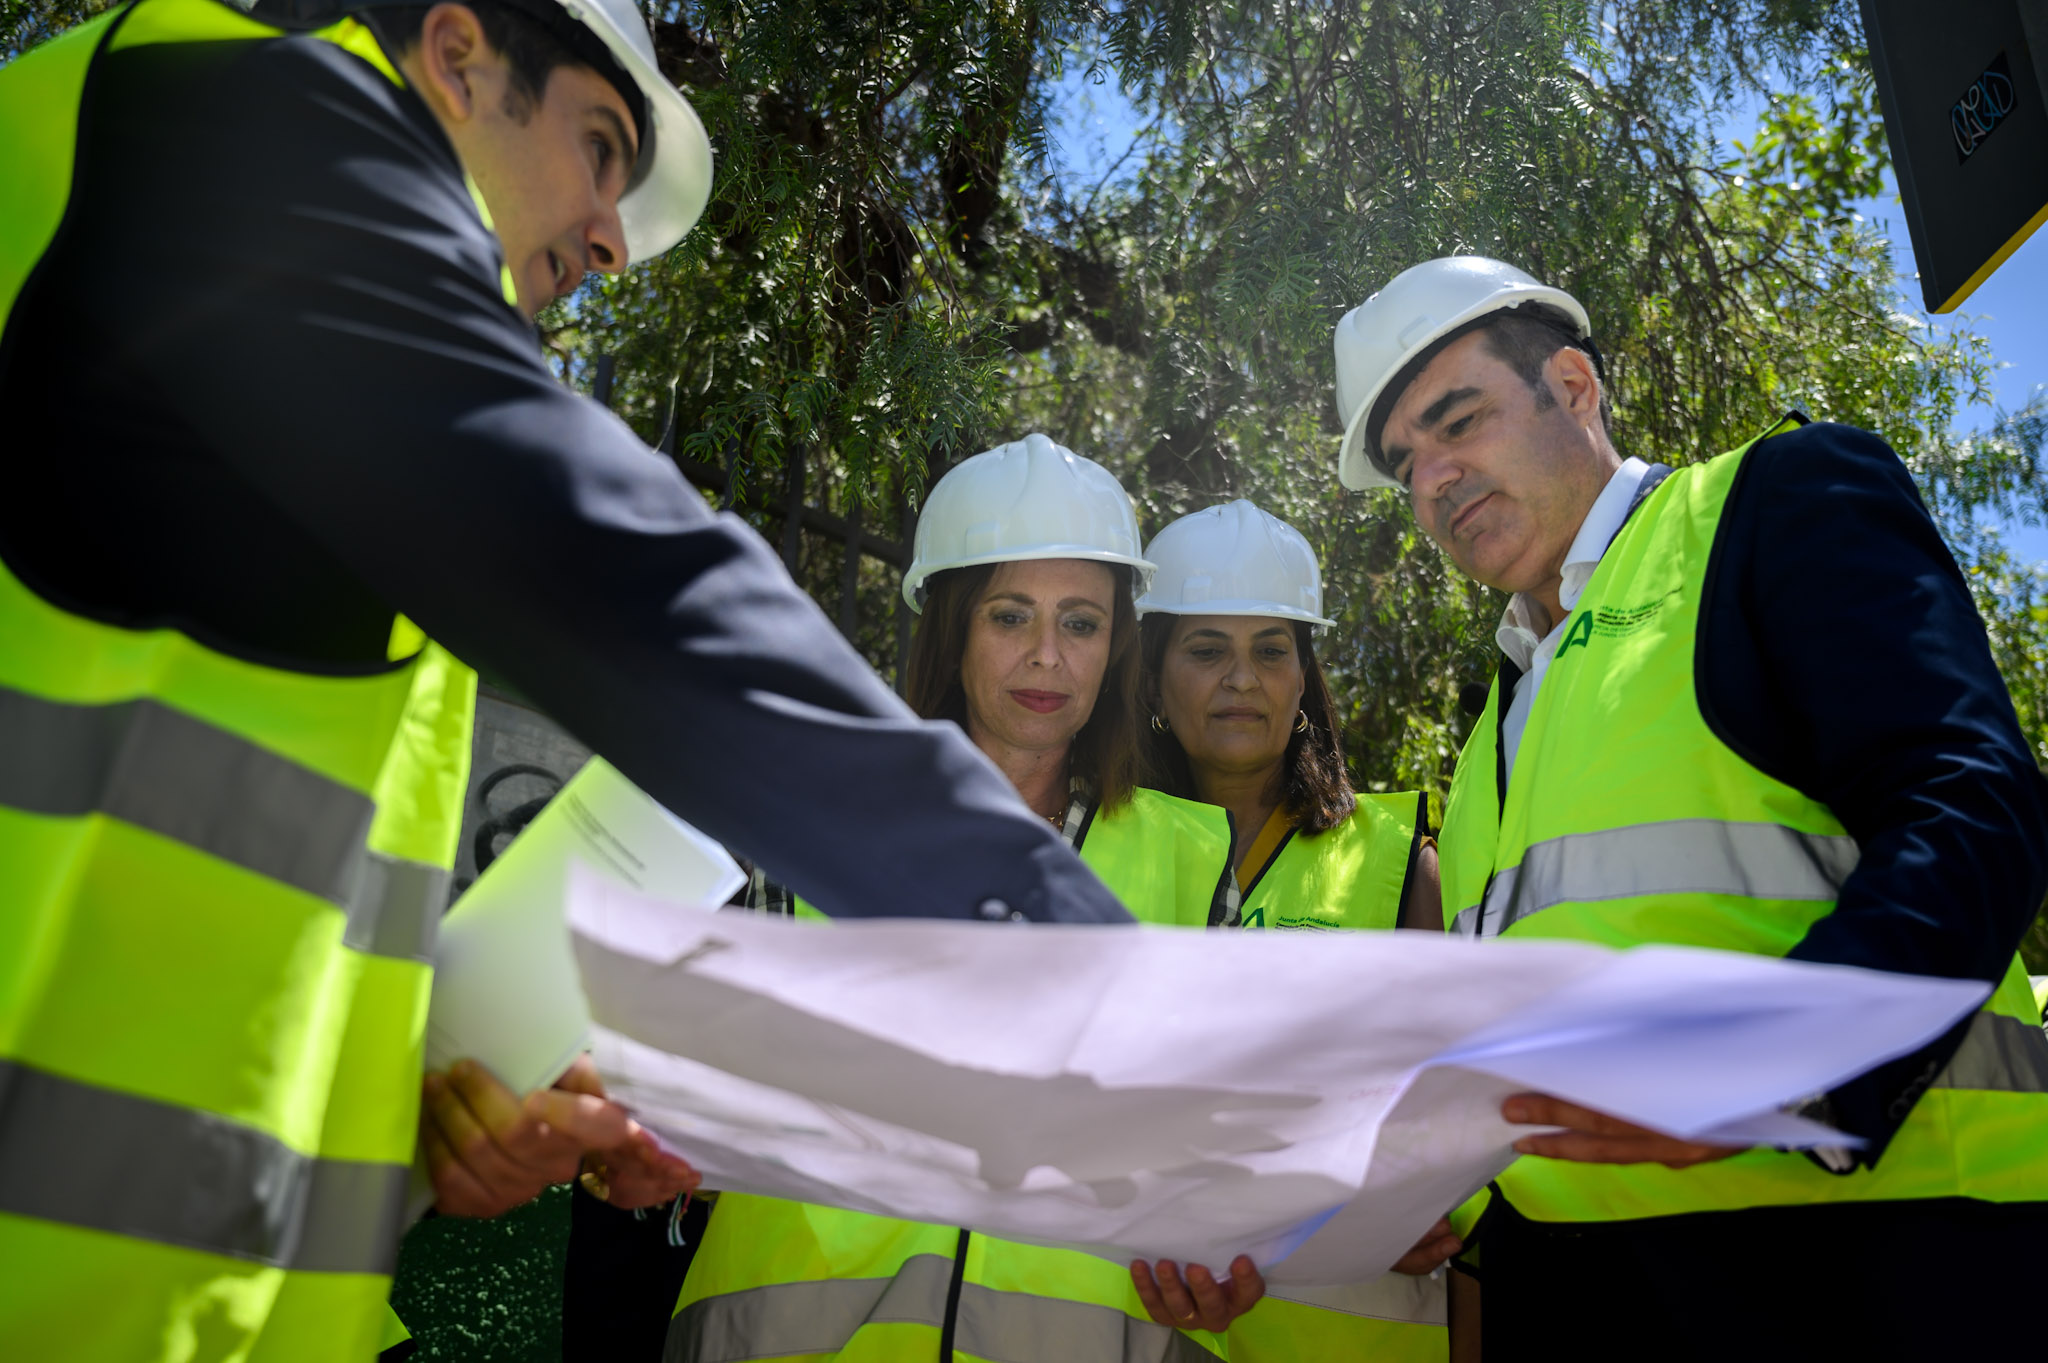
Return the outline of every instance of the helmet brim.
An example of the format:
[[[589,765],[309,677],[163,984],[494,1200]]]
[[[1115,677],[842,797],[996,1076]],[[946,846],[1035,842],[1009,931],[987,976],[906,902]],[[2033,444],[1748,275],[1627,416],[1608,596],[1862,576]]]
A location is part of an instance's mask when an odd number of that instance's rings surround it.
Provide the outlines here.
[[[620,200],[619,207],[630,263],[639,263],[663,254],[683,238],[702,216],[712,187],[713,156],[707,133],[690,103],[595,5],[577,6],[573,12],[596,34],[645,96],[652,135],[652,148],[641,151],[653,159],[638,169],[639,178]]]
[[[1334,626],[1336,622],[1301,609],[1260,601],[1224,601],[1206,602],[1195,605],[1166,605],[1141,599],[1137,604],[1137,612],[1141,618],[1149,614],[1236,616],[1283,619],[1325,627]]]
[[[1084,545],[1050,545],[969,557],[929,565],[915,576],[906,575],[903,582],[903,597],[914,613],[922,614],[924,602],[923,586],[933,576],[945,571],[991,564],[1059,559],[1073,559],[1125,565],[1134,569],[1134,596],[1141,597],[1149,590],[1156,565],[1144,559]]]

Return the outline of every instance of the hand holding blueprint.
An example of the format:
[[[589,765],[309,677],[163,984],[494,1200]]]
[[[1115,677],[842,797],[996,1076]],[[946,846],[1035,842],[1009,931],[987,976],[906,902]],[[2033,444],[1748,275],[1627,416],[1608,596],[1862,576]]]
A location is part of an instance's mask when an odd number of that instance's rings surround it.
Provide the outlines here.
[[[1776,1109],[1931,1040],[1983,999],[1984,986],[1670,947],[1621,952],[1561,941],[1471,943],[1410,933],[1219,933],[1164,928],[1006,927],[916,919],[814,924],[680,909],[590,876],[569,885],[569,926],[593,1025],[593,1055],[611,1093],[705,1173],[708,1184],[1132,1256],[1220,1265],[1248,1251],[1277,1283],[1358,1283],[1379,1275],[1439,1217],[1508,1164],[1516,1131],[1498,1116],[1506,1094],[1539,1089],[1680,1137],[1790,1145],[1845,1142]]]
[[[563,905],[571,865],[675,903],[708,907],[718,904],[744,881],[738,867],[718,843],[675,817],[602,759],[591,759],[459,900],[440,929],[427,1040],[427,1068],[440,1071],[459,1058],[479,1059],[517,1093],[553,1083],[588,1045],[590,1024],[570,953]]]

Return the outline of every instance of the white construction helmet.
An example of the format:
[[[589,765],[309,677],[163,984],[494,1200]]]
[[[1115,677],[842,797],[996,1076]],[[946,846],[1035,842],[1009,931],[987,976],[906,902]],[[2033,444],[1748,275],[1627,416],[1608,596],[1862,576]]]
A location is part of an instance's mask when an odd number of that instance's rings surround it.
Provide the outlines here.
[[[1340,419],[1346,424],[1337,469],[1342,485],[1353,490],[1399,486],[1376,466],[1366,446],[1382,396],[1399,397],[1388,386],[1437,342],[1491,313],[1538,303],[1559,311],[1576,330],[1576,339],[1587,340],[1592,330],[1583,305],[1564,291],[1547,286],[1515,267],[1483,256],[1437,258],[1407,269],[1340,320],[1335,331],[1336,391]]]
[[[948,472],[929,492],[915,531],[913,562],[903,581],[903,596],[914,611],[922,612],[926,579],[943,570],[1000,562],[1071,558],[1127,565],[1135,570],[1135,592],[1142,593],[1149,584],[1154,566],[1142,556],[1138,526],[1131,501],[1112,474],[1098,464],[1037,433],[970,457]]]
[[[595,35],[643,94],[646,114],[633,182],[618,203],[630,260],[636,263],[659,255],[674,246],[698,221],[708,200],[712,181],[712,150],[705,131],[691,104],[660,71],[645,15],[638,0],[558,0],[565,14]],[[531,8],[533,0],[518,7]]]
[[[1244,498],[1187,515],[1162,528],[1145,549],[1157,567],[1151,588],[1137,604],[1140,615],[1154,612],[1178,614],[1270,616],[1326,626],[1335,622],[1323,616],[1319,566],[1313,549],[1297,530]]]
[[[630,262],[636,263],[658,256],[676,244],[698,221],[710,196],[713,154],[705,131],[692,106],[659,70],[652,38],[639,0],[501,0],[508,7],[533,20],[617,89],[633,114],[640,142],[632,178],[618,205]],[[258,18],[302,28],[333,22],[345,15],[422,5],[423,0],[230,0]]]

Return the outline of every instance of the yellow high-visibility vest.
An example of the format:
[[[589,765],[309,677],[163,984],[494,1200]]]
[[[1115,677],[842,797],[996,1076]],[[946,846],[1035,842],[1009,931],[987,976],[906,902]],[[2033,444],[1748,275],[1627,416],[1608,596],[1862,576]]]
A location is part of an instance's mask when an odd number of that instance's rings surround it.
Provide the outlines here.
[[[1380,794],[1358,793],[1353,814],[1335,827],[1313,836],[1291,830],[1242,896],[1241,919],[1243,927],[1330,929],[1391,929],[1398,926],[1406,886],[1427,827],[1423,794],[1411,791]]]
[[[379,1350],[415,1138],[433,934],[446,901],[467,780],[475,676],[399,620],[388,666],[367,675],[324,675],[259,664],[204,646],[176,630],[119,628],[57,607],[0,563],[0,1098],[0,1338],[9,1357],[108,1360],[367,1361]],[[0,69],[0,325],[58,232],[68,200],[83,91],[102,55],[146,44],[277,39],[281,33],[213,0],[139,0],[70,31]],[[390,71],[366,29],[347,21],[320,34]]]
[[[1571,616],[1529,718],[1503,808],[1497,793],[1499,681],[1463,753],[1453,784],[1441,846],[1447,926],[1466,935],[1571,938],[1619,946],[1666,942],[1783,956],[1831,909],[1860,852],[1830,809],[1748,763],[1712,732],[1701,713],[1694,681],[1699,622],[1723,509],[1745,470],[1772,456],[1767,437],[1671,475],[1640,506],[1612,542]],[[1498,1177],[1498,1188],[1522,1215],[1545,1221],[1598,1221],[1772,1205],[1964,1196],[1998,1202],[2048,1199],[2048,1041],[2017,955],[1954,1058],[1920,1096],[1875,1168],[1831,1175],[1802,1155],[1761,1149],[1693,1168],[1589,1165],[1524,1156]]]
[[[1129,1363],[1210,1363],[1226,1354],[1221,1336],[1172,1330],[1151,1322],[1135,1292],[1127,1266],[1080,1252],[1020,1244],[977,1233],[771,1198],[723,1193],[677,1301],[666,1357],[673,1363],[723,1363],[767,1359],[885,1363],[937,1357],[942,1337],[951,1339],[954,1360],[1005,1363],[1123,1360]],[[1141,922],[1206,926],[1219,887],[1231,871],[1232,840],[1226,811],[1140,789],[1129,804],[1076,829],[1080,855]]]

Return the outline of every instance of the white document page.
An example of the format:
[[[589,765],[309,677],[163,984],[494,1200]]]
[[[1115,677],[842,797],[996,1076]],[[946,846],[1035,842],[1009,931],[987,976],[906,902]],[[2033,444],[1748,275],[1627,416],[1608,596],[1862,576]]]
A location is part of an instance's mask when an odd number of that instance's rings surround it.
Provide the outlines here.
[[[729,897],[745,878],[721,845],[677,818],[601,759],[592,758],[460,898],[440,927],[427,1039],[427,1068],[443,1069],[461,1057],[479,1060],[517,1093],[552,1084],[588,1045],[590,1023],[569,947],[565,899],[571,860],[609,883],[659,896],[677,912],[706,911]]]
[[[1755,1134],[1784,1143],[1849,1143],[1821,1127],[1789,1123],[1775,1109],[1933,1039],[1985,997],[1985,986],[1671,947],[1618,952],[1583,943],[1455,940],[1414,933],[1221,933],[1154,927],[1002,926],[928,920],[804,923],[732,913],[688,914],[600,878],[578,878],[569,892],[574,947],[593,1022],[593,1054],[611,1092],[718,1186],[1090,1249],[1116,1259],[1168,1257],[1217,1267],[1247,1251],[1276,1283],[1359,1284],[1379,1277],[1431,1224],[1514,1158],[1500,1100],[1537,1088],[1679,1136]]]

